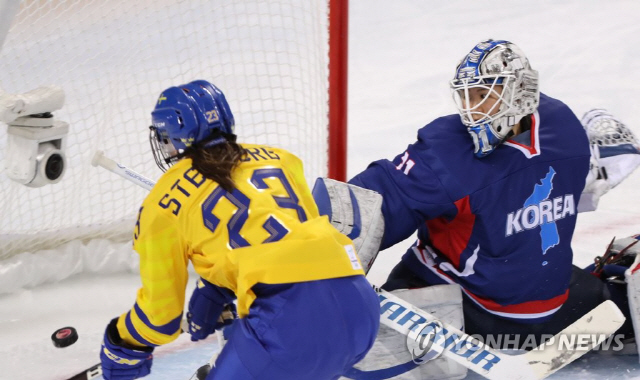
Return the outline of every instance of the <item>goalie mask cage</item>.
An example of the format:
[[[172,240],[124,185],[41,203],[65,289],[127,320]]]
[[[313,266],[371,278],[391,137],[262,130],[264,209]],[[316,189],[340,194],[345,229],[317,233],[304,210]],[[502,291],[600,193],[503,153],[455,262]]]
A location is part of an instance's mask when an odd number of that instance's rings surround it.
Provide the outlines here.
[[[17,288],[60,279],[81,271],[118,271],[120,266],[134,266],[131,241],[136,212],[147,192],[105,170],[90,165],[94,150],[103,150],[106,155],[154,180],[161,175],[150,152],[148,140],[150,113],[160,92],[167,87],[197,79],[207,79],[224,91],[236,119],[236,131],[240,142],[261,143],[288,149],[304,160],[306,180],[311,183],[319,175],[345,180],[347,0],[182,0],[21,0],[14,17],[0,16],[0,44],[0,89],[9,94],[20,94],[44,85],[57,85],[66,92],[63,109],[54,112],[56,119],[70,123],[66,145],[67,168],[60,183],[37,188],[30,188],[12,181],[4,174],[0,176],[1,218],[0,239],[0,294]],[[6,162],[7,129],[3,123],[0,127],[0,161]],[[0,9],[8,9],[18,0],[0,0]]]

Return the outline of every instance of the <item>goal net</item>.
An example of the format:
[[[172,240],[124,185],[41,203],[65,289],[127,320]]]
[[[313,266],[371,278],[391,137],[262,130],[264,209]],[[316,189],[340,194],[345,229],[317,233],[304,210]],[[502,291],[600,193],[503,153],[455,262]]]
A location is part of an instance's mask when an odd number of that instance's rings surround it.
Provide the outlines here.
[[[136,211],[147,192],[105,170],[90,166],[93,151],[98,150],[155,181],[161,174],[150,153],[148,139],[150,112],[159,93],[165,88],[197,79],[209,80],[223,90],[235,116],[238,140],[283,147],[297,154],[304,161],[306,178],[311,183],[317,176],[328,175],[328,80],[330,15],[327,0],[183,0],[22,0],[9,28],[0,51],[0,89],[11,94],[20,94],[44,85],[57,85],[65,91],[65,106],[53,114],[70,125],[66,145],[67,168],[60,183],[37,188],[30,188],[12,181],[5,175],[0,176],[0,270],[5,272],[0,281],[0,293],[22,286],[57,280],[79,271],[114,270],[131,264],[131,233]],[[0,161],[6,162],[7,127],[0,125]],[[118,257],[122,250],[129,256]]]

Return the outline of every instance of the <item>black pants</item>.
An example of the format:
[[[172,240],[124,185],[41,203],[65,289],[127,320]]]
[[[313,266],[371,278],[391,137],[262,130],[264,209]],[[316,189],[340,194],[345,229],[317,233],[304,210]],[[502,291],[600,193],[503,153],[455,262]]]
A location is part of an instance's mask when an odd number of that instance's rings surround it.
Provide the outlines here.
[[[617,331],[628,337],[633,337],[633,330],[626,295],[626,287],[615,284],[609,285],[582,269],[573,266],[568,299],[559,310],[555,312],[551,319],[545,322],[533,324],[516,322],[487,312],[479,307],[467,295],[463,296],[463,310],[465,326],[465,332],[470,335],[478,335],[487,343],[495,348],[504,348],[508,349],[519,348],[530,349],[544,342],[545,336],[549,337],[555,335],[607,299],[612,299],[620,308],[627,318],[624,325]],[[421,288],[431,285],[419,277],[401,261],[391,272],[386,283],[381,287],[388,291],[399,289]],[[536,344],[532,346],[526,339],[532,339]]]

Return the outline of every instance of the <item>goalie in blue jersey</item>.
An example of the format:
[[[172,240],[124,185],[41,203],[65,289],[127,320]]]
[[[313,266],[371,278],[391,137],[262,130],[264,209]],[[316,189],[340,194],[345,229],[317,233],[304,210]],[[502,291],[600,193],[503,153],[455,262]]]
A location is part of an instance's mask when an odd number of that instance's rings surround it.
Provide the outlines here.
[[[106,330],[100,356],[105,379],[133,379],[149,375],[154,347],[173,341],[180,334],[188,275],[187,266],[190,260],[200,278],[188,305],[188,330],[193,340],[203,339],[222,326],[217,322],[224,308],[236,301],[239,318],[231,325],[228,341],[206,379],[336,379],[363,357],[373,344],[379,325],[379,305],[377,297],[367,281],[351,241],[333,228],[326,217],[321,217],[305,180],[301,160],[285,150],[262,145],[238,144],[234,132],[234,118],[223,93],[208,81],[196,81],[162,91],[152,112],[151,143],[156,161],[165,172],[141,205],[134,231],[134,248],[140,256],[141,287],[132,308],[110,322]]]
[[[377,253],[417,233],[417,239],[390,274],[383,288],[387,290],[418,288],[441,284],[458,284],[462,290],[465,333],[481,335],[533,335],[540,344],[543,335],[554,335],[612,295],[610,287],[587,271],[572,265],[573,254],[571,244],[585,181],[589,177],[587,201],[593,205],[603,192],[602,187],[594,185],[599,177],[591,152],[594,148],[581,122],[564,103],[540,92],[538,75],[517,45],[505,40],[485,40],[476,45],[459,64],[450,85],[459,114],[438,118],[418,131],[417,140],[392,160],[378,160],[350,180],[350,184],[382,194],[379,220],[363,240],[365,249],[358,249],[367,268]],[[322,212],[334,215],[338,208],[330,206],[337,198],[320,185],[313,190]],[[604,111],[592,111],[584,124],[606,123],[624,126]],[[633,138],[626,153],[639,158],[637,142]],[[620,331],[631,333],[630,319]],[[629,316],[623,296],[619,306]],[[341,203],[352,203],[351,197],[343,196]],[[376,234],[382,239],[374,244],[371,236]],[[352,231],[350,237],[357,239],[357,234]]]

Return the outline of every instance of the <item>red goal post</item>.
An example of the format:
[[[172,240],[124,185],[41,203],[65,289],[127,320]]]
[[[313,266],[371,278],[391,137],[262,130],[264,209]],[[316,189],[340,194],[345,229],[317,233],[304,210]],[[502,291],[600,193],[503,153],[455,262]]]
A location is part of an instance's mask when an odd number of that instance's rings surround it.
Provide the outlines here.
[[[329,39],[329,152],[328,177],[337,180],[346,181],[347,141],[347,116],[348,94],[348,0],[329,0],[330,4]]]
[[[97,0],[88,2],[73,0],[0,0],[0,10],[17,10],[13,19],[5,11],[0,18],[0,43],[4,40],[0,53],[0,94],[21,94],[45,85],[58,85],[65,93],[64,107],[54,113],[56,118],[70,124],[65,150],[68,167],[59,183],[38,188],[29,188],[11,180],[4,174],[0,176],[0,213],[0,270],[19,267],[21,273],[37,273],[41,270],[24,268],[32,261],[44,266],[43,271],[53,272],[52,263],[61,262],[67,264],[53,276],[37,275],[30,279],[5,275],[0,281],[0,293],[22,286],[64,278],[62,271],[93,271],[100,266],[117,267],[108,255],[123,250],[130,254],[131,227],[137,210],[146,192],[90,164],[93,152],[98,149],[155,181],[160,174],[149,151],[147,136],[150,111],[159,92],[169,86],[197,79],[208,79],[224,91],[234,113],[239,140],[283,147],[297,154],[305,163],[305,175],[310,184],[318,175],[346,180],[348,0],[189,0]],[[6,162],[7,127],[0,124],[0,162]]]

